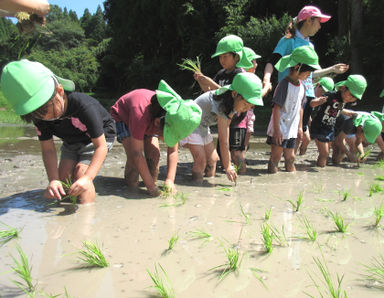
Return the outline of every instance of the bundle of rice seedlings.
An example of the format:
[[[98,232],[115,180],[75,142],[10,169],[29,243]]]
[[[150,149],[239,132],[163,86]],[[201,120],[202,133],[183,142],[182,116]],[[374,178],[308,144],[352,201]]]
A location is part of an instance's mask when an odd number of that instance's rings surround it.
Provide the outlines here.
[[[83,249],[79,251],[80,257],[79,255],[79,259],[85,263],[88,267],[97,267],[101,268],[108,267],[109,265],[102,251],[98,245],[89,241],[84,241],[83,244]]]
[[[201,63],[199,55],[198,57],[197,55],[196,60],[193,60],[188,58],[184,58],[182,59],[182,63],[178,64],[177,64],[180,68],[182,70],[188,70],[194,72],[201,73]]]

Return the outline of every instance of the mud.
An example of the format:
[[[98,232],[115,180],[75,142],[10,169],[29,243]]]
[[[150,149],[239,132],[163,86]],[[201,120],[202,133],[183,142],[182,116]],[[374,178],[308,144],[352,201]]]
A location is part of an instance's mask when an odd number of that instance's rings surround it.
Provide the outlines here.
[[[376,164],[377,149],[375,146],[367,163],[360,166],[344,163],[339,167],[330,166],[324,169],[315,167],[317,152],[312,142],[306,156],[297,157],[297,174],[282,171],[272,176],[266,173],[269,147],[264,144],[265,138],[254,138],[247,156],[248,162],[247,173],[239,178],[236,186],[228,181],[220,171],[215,178],[206,180],[203,186],[192,185],[190,173],[193,159],[188,151],[181,149],[176,183],[178,191],[186,196],[185,205],[164,207],[181,202],[172,198],[150,198],[142,188],[139,192],[131,193],[121,180],[125,161],[123,148],[118,144],[114,146],[95,182],[97,196],[95,205],[75,207],[68,203],[50,206],[51,201],[41,197],[47,181],[37,140],[32,129],[15,127],[11,128],[0,127],[0,222],[21,229],[20,237],[0,246],[0,297],[21,297],[25,295],[10,281],[19,279],[9,270],[13,263],[11,255],[17,257],[16,246],[20,245],[32,264],[32,274],[40,296],[43,292],[63,296],[65,287],[71,297],[157,297],[147,270],[153,272],[158,263],[165,269],[177,297],[307,297],[305,293],[319,297],[311,277],[323,287],[321,274],[312,258],[323,256],[336,284],[336,274],[343,275],[342,287],[350,297],[378,297],[384,294],[377,284],[364,279],[364,265],[383,254],[384,232],[382,227],[374,228],[374,208],[379,206],[384,198],[384,192],[369,195],[370,184],[377,183],[384,187],[384,183],[374,179],[384,175],[384,168]],[[101,244],[110,265],[107,269],[95,269],[83,268],[77,253],[86,239]],[[285,235],[280,242],[275,239],[272,254],[265,253],[261,232],[265,213],[270,207],[272,211],[269,224]],[[238,248],[242,260],[238,270],[219,281],[220,270],[214,268],[227,262],[224,248]],[[328,211],[341,214],[349,225],[347,233],[338,233]],[[305,215],[318,232],[317,240],[313,243],[305,238],[305,230],[301,221]],[[191,238],[190,231],[204,230],[213,236],[207,241]],[[303,191],[303,203],[298,213],[287,200],[295,202]],[[165,151],[163,150],[159,186],[165,176]],[[167,250],[170,238],[176,234],[180,237],[172,250]],[[347,189],[349,193],[347,200],[343,202],[343,194]]]

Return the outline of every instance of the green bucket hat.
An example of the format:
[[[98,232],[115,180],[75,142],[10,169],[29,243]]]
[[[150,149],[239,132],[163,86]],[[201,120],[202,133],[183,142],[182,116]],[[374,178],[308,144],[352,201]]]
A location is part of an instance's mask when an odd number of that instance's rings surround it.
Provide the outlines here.
[[[383,89],[379,96],[380,97],[384,97],[384,89]]]
[[[239,37],[235,35],[228,35],[220,40],[217,45],[216,50],[216,52],[210,57],[212,58],[216,57],[222,54],[230,52],[233,52],[239,55],[241,60],[243,53],[243,49],[244,45],[243,44],[243,40]]]
[[[377,111],[371,111],[371,114],[378,118],[380,122],[383,122],[384,120],[384,113],[381,113]]]
[[[332,78],[328,77],[322,77],[319,81],[319,83],[324,90],[325,92],[329,92],[333,90],[334,88],[334,82]]]
[[[367,86],[367,83],[365,79],[362,75],[349,75],[347,79],[336,84],[334,85],[337,89],[341,86],[346,86],[349,90],[352,95],[358,99],[361,100],[363,93],[364,93]]]
[[[216,95],[220,95],[228,91],[228,90],[235,91],[241,95],[246,101],[254,105],[263,106],[262,93],[262,85],[261,81],[255,74],[247,72],[243,72],[236,75],[233,80],[232,84],[224,86],[216,90]]]
[[[300,46],[302,47],[295,48],[291,54],[283,57],[275,64],[275,68],[280,72],[282,72],[288,68],[295,66],[298,64],[305,64],[313,68],[314,69],[321,69],[320,64],[319,66],[318,56],[313,48],[309,46]]]
[[[157,98],[160,105],[166,112],[165,117],[165,123],[163,133],[165,143],[170,147],[176,146],[177,142],[191,134],[200,124],[202,112],[200,107],[192,100],[183,100],[165,81],[161,80],[156,91]]]
[[[236,66],[239,67],[241,67],[247,70],[253,67],[253,65],[252,61],[256,59],[261,58],[261,56],[256,54],[252,49],[248,47],[244,47],[243,50],[243,55],[241,59],[237,64]]]
[[[381,132],[382,130],[382,124],[378,118],[374,116],[368,114],[361,114],[363,115],[358,115],[354,120],[354,124],[356,127],[361,125],[362,126],[365,138],[369,143],[374,143]]]
[[[38,62],[33,62],[26,59],[21,60],[8,63],[3,69],[1,77],[1,89],[5,97],[12,105],[18,115],[26,115],[36,110],[45,104],[54,95],[55,89],[55,79],[63,86],[64,90],[71,92],[75,90],[75,86],[73,82],[59,77],[55,75],[47,68],[42,64]]]

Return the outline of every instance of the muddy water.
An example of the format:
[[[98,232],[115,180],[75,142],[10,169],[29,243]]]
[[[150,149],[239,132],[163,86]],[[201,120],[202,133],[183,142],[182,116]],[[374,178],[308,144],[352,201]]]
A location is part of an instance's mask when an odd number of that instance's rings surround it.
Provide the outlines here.
[[[324,257],[335,282],[337,274],[345,276],[342,285],[349,297],[381,297],[384,293],[362,277],[364,270],[363,264],[371,264],[372,258],[384,253],[384,232],[382,228],[373,228],[373,211],[384,199],[383,192],[368,196],[371,183],[384,183],[373,180],[379,175],[384,175],[384,168],[375,166],[376,147],[367,164],[358,167],[347,163],[338,168],[330,166],[325,169],[314,167],[316,153],[313,143],[307,155],[297,158],[298,173],[294,174],[283,172],[271,176],[266,173],[268,150],[261,139],[255,139],[248,154],[249,164],[247,174],[240,177],[236,186],[228,182],[224,174],[220,173],[213,179],[208,179],[203,186],[195,186],[190,182],[191,158],[187,151],[180,149],[180,161],[176,183],[179,192],[185,194],[186,202],[180,206],[163,207],[179,202],[171,198],[149,198],[143,190],[136,193],[130,192],[121,179],[125,162],[123,148],[116,144],[95,181],[97,195],[96,204],[75,209],[68,203],[52,206],[41,196],[47,182],[38,144],[31,128],[8,128],[0,127],[0,222],[22,229],[19,239],[11,241],[0,247],[0,273],[0,297],[23,296],[10,280],[18,278],[8,271],[12,263],[11,255],[16,256],[16,246],[20,245],[32,263],[32,275],[39,290],[52,294],[63,294],[66,287],[71,297],[157,297],[147,270],[153,272],[156,264],[160,264],[167,273],[177,297],[306,297],[305,292],[318,297],[318,293],[310,276],[323,287],[320,273],[312,257]],[[77,258],[77,252],[86,239],[103,245],[105,254],[110,266],[104,269],[83,269]],[[269,224],[286,236],[275,240],[272,253],[266,255],[261,233],[265,211],[272,209]],[[239,269],[219,281],[220,271],[214,268],[227,262],[224,248],[238,248],[242,260]],[[340,213],[349,225],[347,234],[337,233],[328,211]],[[300,218],[307,217],[319,234],[315,243],[304,239],[305,231]],[[190,231],[204,230],[213,236],[207,241],[191,239]],[[303,204],[297,213],[288,200],[295,202],[303,191]],[[169,238],[176,234],[180,237],[172,250],[167,251]],[[344,189],[351,193],[346,201],[342,201]],[[164,179],[166,168],[161,166],[160,181]],[[247,221],[242,213],[249,215]],[[162,165],[166,161],[163,154]]]

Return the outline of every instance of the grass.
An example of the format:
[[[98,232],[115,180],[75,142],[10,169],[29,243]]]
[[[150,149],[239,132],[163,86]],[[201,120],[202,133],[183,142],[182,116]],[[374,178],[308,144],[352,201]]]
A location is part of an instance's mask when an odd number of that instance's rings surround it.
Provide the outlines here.
[[[309,221],[307,217],[305,216],[303,216],[300,220],[304,227],[305,227],[305,231],[308,239],[313,242],[315,242],[318,234],[316,230]]]
[[[160,297],[167,298],[171,298],[175,297],[174,291],[171,285],[170,279],[163,268],[160,264],[158,264],[161,270],[161,272],[160,273],[158,269],[156,264],[155,266],[155,270],[152,274],[147,268],[147,272],[152,280],[154,284],[152,288],[156,289]]]
[[[22,124],[23,122],[20,117],[14,111],[12,107],[5,98],[1,90],[0,91],[0,115],[1,123],[5,123]]]
[[[376,179],[373,180],[380,181],[384,181],[384,176],[380,176],[380,175],[374,178]]]
[[[183,58],[181,64],[177,64],[180,68],[182,70],[186,70],[194,72],[201,73],[201,63],[199,55],[198,57],[197,55],[196,60],[194,60],[187,58]]]
[[[378,258],[373,258],[373,260],[371,264],[367,265],[363,265],[365,269],[366,273],[367,274],[363,274],[367,280],[374,282],[375,286],[379,288],[384,289],[384,258],[381,254]]]
[[[167,251],[169,251],[173,249],[177,242],[178,242],[179,238],[179,237],[177,233],[173,235],[172,235],[168,242],[168,247]]]
[[[347,230],[349,225],[344,222],[344,219],[338,212],[334,213],[330,211],[329,210],[329,214],[332,218],[336,226],[337,230],[337,232],[344,233],[346,233]]]
[[[287,200],[292,206],[294,211],[297,212],[298,212],[303,202],[303,192],[304,191],[300,192],[296,201],[296,203],[295,203],[291,200]]]
[[[373,166],[373,168],[384,168],[384,160],[380,160],[376,162]]]
[[[272,207],[269,207],[271,208],[265,210],[264,219],[266,221],[268,221],[270,219],[272,210]]]
[[[264,246],[266,253],[271,254],[273,250],[273,242],[274,234],[269,224],[265,223],[267,224],[262,225],[261,230],[262,237]]]
[[[30,297],[34,297],[35,295],[35,289],[36,285],[34,284],[33,283],[32,272],[32,268],[29,264],[28,258],[27,257],[19,245],[16,248],[19,256],[19,260],[12,256],[11,257],[14,263],[15,264],[11,267],[12,271],[23,281],[20,281],[12,280],[13,283],[25,293]]]
[[[381,185],[377,183],[374,183],[370,185],[369,192],[369,197],[372,197],[373,193],[377,193],[382,192],[384,191],[384,189]]]
[[[71,177],[69,177],[64,181],[60,181],[62,184],[64,188],[65,192],[66,192],[70,189],[73,184]],[[76,196],[67,195],[61,199],[69,198],[72,204],[75,205],[76,205],[77,201],[77,197]]]
[[[382,218],[384,214],[384,201],[382,201],[381,205],[379,207],[375,207],[374,213],[375,217],[375,222],[374,227],[378,227],[380,224]]]
[[[87,267],[96,267],[101,268],[108,267],[109,265],[102,251],[98,245],[89,241],[84,241],[83,244],[83,249],[79,251],[80,257],[79,255],[79,259],[85,263]]]
[[[0,233],[0,245],[3,245],[13,239],[19,237],[20,230],[17,229],[9,226],[3,223],[1,223],[5,228],[6,226],[6,230],[1,230]]]
[[[270,226],[271,229],[273,234],[274,239],[278,242],[280,246],[288,246],[288,241],[286,236],[285,231],[284,225],[283,224],[280,232],[276,227]]]
[[[263,278],[262,277],[261,275],[260,277],[260,273],[263,273],[264,271],[260,269],[256,268],[250,268],[251,271],[257,280],[263,285],[265,289],[269,289],[268,288],[264,282]]]
[[[219,282],[220,281],[221,281],[229,274],[233,272],[237,272],[241,264],[242,260],[242,258],[238,249],[231,246],[227,247],[224,247],[224,251],[227,258],[227,262],[224,264],[215,267],[209,270],[220,270]]]
[[[317,257],[312,257],[319,270],[321,274],[320,278],[321,282],[317,282],[310,274],[310,277],[320,296],[321,297],[331,297],[336,298],[347,297],[347,294],[345,290],[342,290],[342,282],[344,278],[344,274],[340,277],[337,273],[336,278],[336,283],[334,282],[327,264],[323,255],[322,258],[323,260]],[[306,293],[304,293],[311,297],[316,297]]]
[[[179,207],[185,204],[187,200],[187,198],[185,194],[183,193],[178,193],[174,195],[173,198],[175,202],[173,203],[164,203],[159,206],[163,208],[166,207]]]

